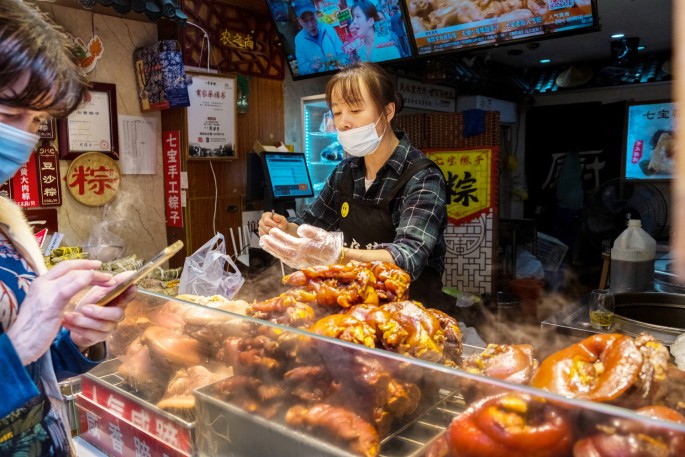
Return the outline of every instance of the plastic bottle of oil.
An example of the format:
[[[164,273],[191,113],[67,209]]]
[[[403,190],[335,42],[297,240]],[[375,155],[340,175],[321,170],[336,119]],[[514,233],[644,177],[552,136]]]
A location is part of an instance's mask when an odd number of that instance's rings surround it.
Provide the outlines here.
[[[631,219],[628,223],[628,227],[617,237],[611,250],[610,289],[616,293],[652,291],[654,286],[654,265],[656,249],[656,242],[646,231],[642,229],[640,220]]]

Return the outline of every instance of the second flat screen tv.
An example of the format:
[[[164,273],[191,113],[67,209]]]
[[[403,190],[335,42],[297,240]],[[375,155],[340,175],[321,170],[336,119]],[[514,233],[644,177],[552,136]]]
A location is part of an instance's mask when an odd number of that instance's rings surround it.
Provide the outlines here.
[[[405,23],[405,13],[399,0],[378,1],[374,0],[267,0],[268,6],[276,25],[285,56],[290,68],[293,79],[332,73],[349,64],[358,61],[387,62],[413,56]]]
[[[596,30],[598,26],[596,0],[512,0],[508,1],[484,0],[403,0],[407,3],[412,35],[419,55],[426,55],[457,50],[498,45],[524,40],[547,38],[562,35]]]

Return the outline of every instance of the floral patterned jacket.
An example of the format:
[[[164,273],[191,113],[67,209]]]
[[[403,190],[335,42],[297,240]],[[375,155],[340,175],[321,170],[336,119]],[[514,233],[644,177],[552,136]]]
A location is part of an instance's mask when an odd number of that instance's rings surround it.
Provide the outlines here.
[[[72,450],[68,420],[57,381],[86,372],[98,364],[83,356],[71,339],[67,329],[61,329],[48,352],[34,363],[24,366],[5,332],[15,321],[32,280],[46,271],[42,255],[29,225],[20,208],[8,199],[0,196],[0,396],[3,400],[0,404],[0,455],[21,455],[28,449],[38,450],[38,455],[71,455]]]

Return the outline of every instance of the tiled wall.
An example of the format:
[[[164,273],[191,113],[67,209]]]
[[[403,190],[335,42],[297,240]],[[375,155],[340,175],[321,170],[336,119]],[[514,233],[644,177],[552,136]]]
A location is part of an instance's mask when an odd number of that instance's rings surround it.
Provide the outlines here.
[[[447,245],[447,252],[443,284],[448,287],[456,287],[461,291],[481,294],[485,293],[492,294],[496,286],[494,263],[496,259],[497,241],[495,234],[498,217],[498,203],[495,197],[490,210],[469,221],[458,225],[448,224],[445,234]],[[413,144],[420,148],[473,148],[499,145],[500,131],[499,112],[488,112],[485,117],[485,131],[481,134],[465,138],[463,133],[464,119],[461,113],[399,115],[397,121],[398,126],[408,132]],[[496,162],[492,179],[499,183],[498,166]],[[497,190],[492,193],[497,196]]]

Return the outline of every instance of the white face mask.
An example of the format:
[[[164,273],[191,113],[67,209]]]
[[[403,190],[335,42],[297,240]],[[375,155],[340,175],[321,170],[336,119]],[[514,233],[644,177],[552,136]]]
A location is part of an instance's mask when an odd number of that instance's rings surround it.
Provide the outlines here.
[[[374,123],[345,131],[338,131],[338,140],[342,146],[344,151],[355,157],[363,157],[375,151],[379,146],[385,131],[379,136],[376,131],[376,126],[381,117],[379,116],[378,120]]]
[[[36,135],[6,124],[0,122],[0,184],[1,184],[12,178],[21,167],[28,162],[35,146],[40,138]]]

